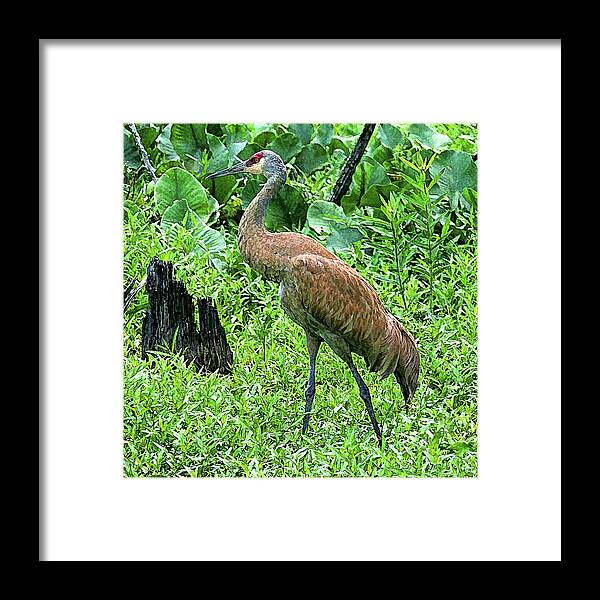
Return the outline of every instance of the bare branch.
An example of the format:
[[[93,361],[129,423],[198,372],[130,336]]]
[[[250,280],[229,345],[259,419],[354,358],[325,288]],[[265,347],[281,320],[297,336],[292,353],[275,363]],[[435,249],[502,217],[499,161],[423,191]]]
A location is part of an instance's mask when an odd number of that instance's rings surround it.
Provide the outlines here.
[[[364,153],[375,128],[375,124],[365,124],[361,133],[351,154],[346,161],[332,191],[330,201],[340,206],[342,197],[347,193],[350,187],[354,173]]]
[[[144,276],[141,281],[136,287],[136,280],[134,279],[131,281],[124,291],[124,311],[126,310],[137,294],[142,288],[146,282],[147,276]]]
[[[134,123],[130,123],[129,126],[134,136],[135,143],[139,150],[144,164],[146,168],[150,174],[154,183],[156,183],[157,179],[155,172],[151,164],[149,157]]]

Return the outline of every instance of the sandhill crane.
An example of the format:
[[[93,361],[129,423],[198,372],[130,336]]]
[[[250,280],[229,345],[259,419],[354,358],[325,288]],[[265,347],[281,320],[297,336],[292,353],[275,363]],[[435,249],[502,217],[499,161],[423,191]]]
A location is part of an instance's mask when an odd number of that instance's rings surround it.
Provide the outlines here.
[[[309,236],[291,232],[275,233],[267,231],[264,224],[265,213],[269,202],[286,180],[286,168],[280,156],[270,150],[264,150],[235,165],[208,175],[208,179],[241,173],[263,174],[268,180],[245,210],[239,225],[237,240],[241,254],[246,263],[268,280],[279,283],[279,295],[285,313],[305,330],[309,359],[309,375],[305,390],[305,408],[302,431],[307,431],[315,390],[315,371],[317,354],[323,340],[346,363],[357,383],[379,443],[382,444],[382,436],[374,411],[369,390],[359,373],[352,358],[353,353],[363,356],[369,369],[385,378],[393,372],[407,404],[416,390],[419,371],[419,353],[414,339],[396,318],[386,310],[376,292],[359,273]]]

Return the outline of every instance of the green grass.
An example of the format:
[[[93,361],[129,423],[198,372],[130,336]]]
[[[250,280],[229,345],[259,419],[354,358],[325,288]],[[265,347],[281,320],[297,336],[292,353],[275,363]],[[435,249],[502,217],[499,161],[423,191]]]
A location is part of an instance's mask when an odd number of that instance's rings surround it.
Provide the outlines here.
[[[140,357],[140,333],[145,299],[143,291],[125,318],[124,335],[124,472],[126,476],[272,477],[289,476],[367,476],[468,477],[477,475],[476,334],[476,263],[474,246],[458,246],[435,289],[440,311],[430,315],[421,300],[423,284],[414,278],[407,281],[408,310],[402,310],[399,294],[390,277],[378,284],[360,264],[354,264],[376,287],[385,305],[400,317],[417,339],[421,354],[421,382],[411,405],[405,410],[400,389],[392,377],[382,381],[365,369],[361,358],[356,361],[371,391],[386,443],[380,449],[355,383],[345,365],[324,345],[317,363],[317,389],[309,431],[302,436],[303,390],[309,369],[302,330],[282,313],[275,284],[263,281],[242,262],[232,234],[227,234],[227,250],[221,270],[212,266],[206,257],[190,251],[185,232],[169,243],[144,211],[129,215],[125,225],[125,257],[126,279],[143,276],[149,256],[174,261],[176,274],[194,295],[213,296],[235,357],[231,376],[200,375],[179,356],[159,352],[153,365]],[[343,257],[353,263],[351,252]]]

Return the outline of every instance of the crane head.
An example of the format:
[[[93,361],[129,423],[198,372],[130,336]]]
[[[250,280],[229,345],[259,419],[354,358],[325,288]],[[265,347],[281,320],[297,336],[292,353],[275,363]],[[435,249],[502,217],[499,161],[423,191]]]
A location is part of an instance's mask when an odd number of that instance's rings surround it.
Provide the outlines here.
[[[234,175],[239,173],[262,174],[268,178],[272,176],[280,177],[285,182],[286,174],[286,168],[280,156],[268,149],[257,152],[246,160],[238,163],[228,168],[217,171],[208,175],[206,179],[211,179],[223,176]]]

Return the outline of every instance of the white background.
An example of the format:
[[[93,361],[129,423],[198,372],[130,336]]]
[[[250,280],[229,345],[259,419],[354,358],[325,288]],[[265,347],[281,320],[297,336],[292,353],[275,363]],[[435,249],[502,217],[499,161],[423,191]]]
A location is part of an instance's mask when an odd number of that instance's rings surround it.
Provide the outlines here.
[[[83,43],[41,42],[42,185],[43,357],[43,558],[47,560],[299,560],[501,560],[560,560],[560,176],[560,44],[356,43],[233,44],[217,43]],[[479,477],[475,479],[126,479],[122,477],[122,122],[479,122]]]

